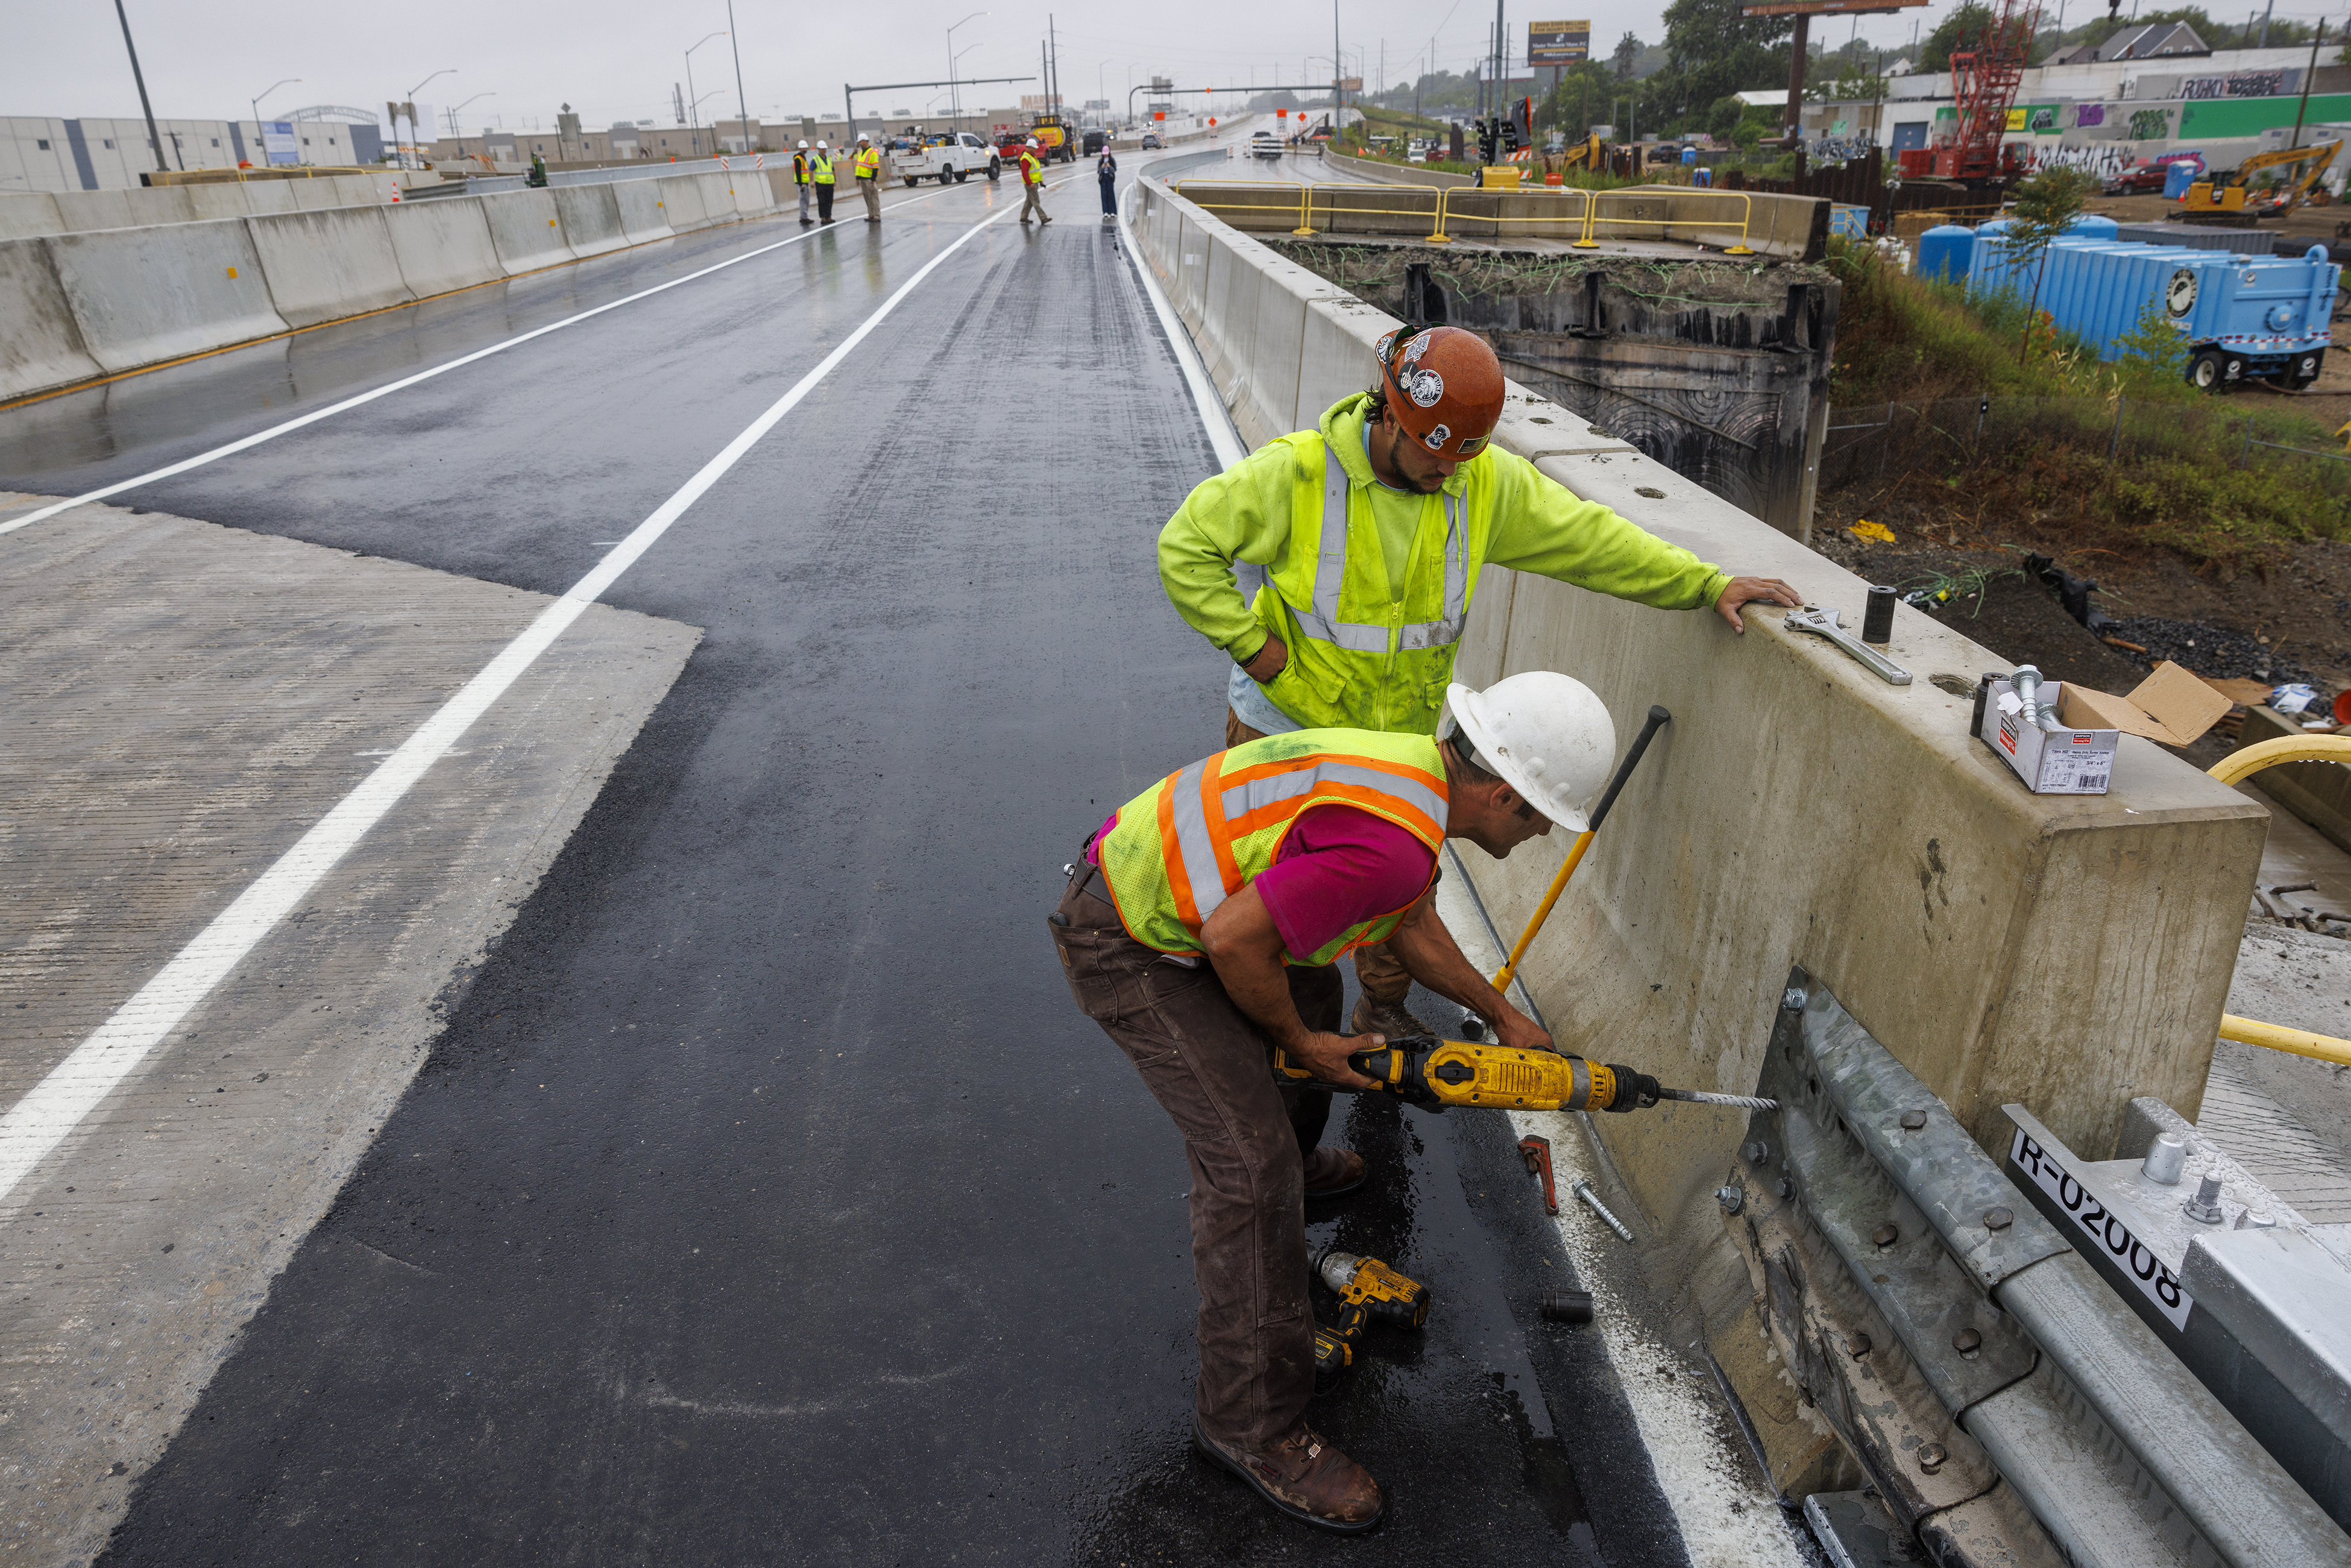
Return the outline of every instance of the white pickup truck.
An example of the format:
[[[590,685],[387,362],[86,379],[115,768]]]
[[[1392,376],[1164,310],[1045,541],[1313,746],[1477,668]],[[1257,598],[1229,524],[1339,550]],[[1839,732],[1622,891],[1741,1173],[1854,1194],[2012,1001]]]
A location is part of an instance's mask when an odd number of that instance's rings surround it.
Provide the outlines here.
[[[1282,138],[1271,131],[1259,131],[1252,134],[1249,142],[1249,153],[1252,158],[1278,162],[1284,154],[1286,148]]]
[[[935,178],[941,184],[964,181],[976,172],[997,179],[1001,162],[994,148],[974,133],[925,133],[913,127],[907,132],[892,140],[890,153],[893,170],[911,187],[925,178]]]

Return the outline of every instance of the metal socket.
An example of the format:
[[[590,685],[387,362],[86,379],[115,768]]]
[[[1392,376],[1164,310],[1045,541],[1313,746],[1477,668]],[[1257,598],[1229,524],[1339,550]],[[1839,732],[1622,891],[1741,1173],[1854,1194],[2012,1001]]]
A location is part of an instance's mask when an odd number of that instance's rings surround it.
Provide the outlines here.
[[[2179,1185],[2183,1173],[2186,1147],[2184,1141],[2176,1134],[2167,1132],[2158,1134],[2148,1146],[2143,1162],[2142,1172],[2148,1180],[2166,1186]]]
[[[1881,646],[1889,643],[1895,606],[1899,596],[1895,587],[1874,585],[1868,588],[1861,635],[1864,643]]]
[[[1539,1301],[1540,1315],[1547,1321],[1573,1324],[1589,1324],[1593,1319],[1593,1297],[1589,1292],[1567,1288],[1552,1288],[1542,1291]]]
[[[2208,1175],[2200,1178],[2197,1193],[2183,1203],[2183,1210],[2191,1219],[2203,1224],[2218,1224],[2223,1217],[2219,1204],[2222,1185],[2220,1177]]]

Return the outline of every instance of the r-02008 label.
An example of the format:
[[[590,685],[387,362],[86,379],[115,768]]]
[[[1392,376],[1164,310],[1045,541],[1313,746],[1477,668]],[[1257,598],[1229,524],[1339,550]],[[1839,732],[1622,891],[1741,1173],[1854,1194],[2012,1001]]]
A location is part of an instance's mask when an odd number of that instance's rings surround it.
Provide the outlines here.
[[[2021,1127],[2014,1134],[2010,1156],[2011,1164],[2028,1175],[2115,1263],[2178,1330],[2183,1331],[2195,1302],[2183,1290],[2177,1277],[2130,1228]]]

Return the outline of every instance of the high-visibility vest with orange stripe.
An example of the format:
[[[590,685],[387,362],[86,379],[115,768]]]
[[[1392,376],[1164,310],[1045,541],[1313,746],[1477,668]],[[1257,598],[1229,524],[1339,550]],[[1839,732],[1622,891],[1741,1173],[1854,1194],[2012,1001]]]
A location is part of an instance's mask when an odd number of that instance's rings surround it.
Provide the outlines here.
[[[1326,728],[1269,736],[1202,759],[1172,775],[1120,809],[1115,825],[1096,846],[1102,871],[1126,930],[1136,940],[1164,952],[1200,953],[1202,926],[1221,904],[1274,864],[1284,839],[1300,814],[1312,807],[1343,803],[1395,822],[1435,851],[1444,839],[1447,810],[1447,779],[1437,743],[1430,737]],[[1325,966],[1356,946],[1386,940],[1421,894],[1405,905],[1351,927],[1311,955],[1284,955],[1290,964]]]

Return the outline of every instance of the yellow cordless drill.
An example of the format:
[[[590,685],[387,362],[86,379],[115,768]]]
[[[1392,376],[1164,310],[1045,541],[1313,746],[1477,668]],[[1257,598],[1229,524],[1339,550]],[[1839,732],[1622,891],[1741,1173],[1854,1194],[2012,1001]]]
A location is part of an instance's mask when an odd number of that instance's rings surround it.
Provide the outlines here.
[[[1510,1109],[1624,1112],[1655,1105],[1662,1098],[1689,1098],[1689,1092],[1662,1091],[1654,1077],[1620,1065],[1605,1064],[1575,1056],[1454,1040],[1437,1040],[1397,1042],[1351,1053],[1349,1064],[1359,1075],[1376,1081],[1377,1090],[1434,1111],[1458,1106]],[[1348,1088],[1318,1080],[1308,1066],[1276,1050],[1273,1060],[1277,1077],[1336,1089]]]
[[[1399,1328],[1418,1328],[1425,1322],[1430,1301],[1428,1289],[1377,1260],[1327,1249],[1312,1259],[1312,1269],[1342,1300],[1336,1325],[1315,1324],[1314,1342],[1317,1394],[1328,1391],[1351,1364],[1367,1322]]]

